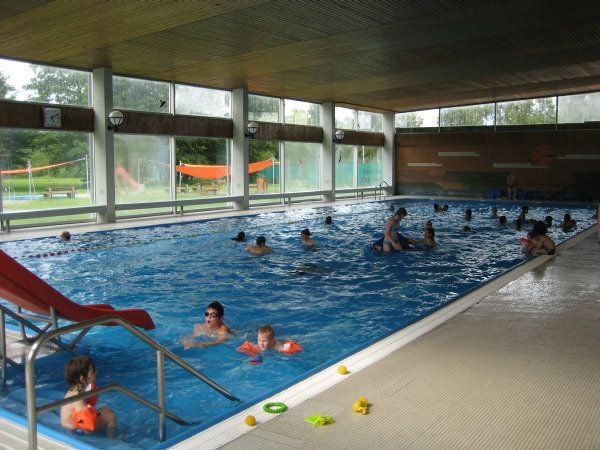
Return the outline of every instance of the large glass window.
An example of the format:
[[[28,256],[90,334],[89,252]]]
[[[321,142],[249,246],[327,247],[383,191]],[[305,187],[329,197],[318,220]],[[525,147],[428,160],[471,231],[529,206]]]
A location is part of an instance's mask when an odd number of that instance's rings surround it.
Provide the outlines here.
[[[87,72],[13,61],[0,58],[0,98],[21,101],[48,103],[78,106],[90,106],[91,102],[90,96],[91,74]]]
[[[284,142],[284,154],[285,170],[284,175],[285,187],[284,192],[298,192],[316,190],[320,189],[320,165],[321,145],[314,143],[290,142]]]
[[[278,98],[255,95],[249,95],[249,113],[248,111],[249,120],[268,122],[273,122],[277,123],[280,122],[280,99]]]
[[[217,195],[224,196],[229,195],[229,167],[230,163],[229,154],[229,139],[219,139],[192,137],[176,137],[175,142],[175,150],[177,166],[176,191],[177,198],[185,198],[208,197]]]
[[[382,153],[383,149],[381,147],[365,146],[357,146],[357,187],[374,186],[379,184],[382,179]]]
[[[173,171],[170,162],[170,138],[166,136],[115,134],[115,179],[116,200],[117,204],[159,201],[170,199],[170,182]]]
[[[320,105],[318,104],[299,101],[298,100],[284,99],[285,123],[299,125],[320,126]]]
[[[600,121],[600,92],[563,96],[558,96],[558,123],[581,123],[595,121]]]
[[[249,144],[249,192],[252,194],[277,193],[281,192],[280,183],[280,146],[278,141],[256,140],[251,140]]]
[[[374,132],[383,132],[383,115],[379,113],[375,113],[366,111],[359,110],[357,111],[358,119],[358,130]]]
[[[124,77],[115,75],[113,78],[113,104],[115,108],[137,111],[161,113],[159,112],[169,113],[169,97],[170,83],[164,82]]]
[[[431,110],[426,110],[402,113],[395,114],[395,126],[398,128],[421,128],[428,127],[430,128],[439,126],[439,109],[429,109]]]
[[[38,131],[10,129],[0,129],[0,178],[2,198],[0,208],[6,211],[63,208],[94,204],[91,192],[90,136],[87,132]]]
[[[547,98],[541,98],[513,101],[501,102],[497,103],[496,120],[496,125],[522,125],[545,124],[554,124],[556,120],[556,97],[549,97]]]
[[[177,84],[175,86],[175,113],[183,115],[192,115],[227,118],[231,118],[231,92]]]
[[[442,108],[440,111],[440,127],[482,126],[494,125],[494,106],[493,102],[488,104],[483,104],[457,107],[447,108]]]
[[[356,110],[342,107],[335,107],[335,127],[338,128],[353,130],[355,129],[355,111]]]
[[[335,168],[335,185],[336,189],[354,188],[356,184],[355,179],[355,147],[351,145],[335,144],[335,161],[336,159]]]
[[[360,187],[371,187],[379,184],[382,179],[382,155],[383,151],[382,147],[366,146],[336,145],[336,165],[335,169],[336,189],[344,189]]]

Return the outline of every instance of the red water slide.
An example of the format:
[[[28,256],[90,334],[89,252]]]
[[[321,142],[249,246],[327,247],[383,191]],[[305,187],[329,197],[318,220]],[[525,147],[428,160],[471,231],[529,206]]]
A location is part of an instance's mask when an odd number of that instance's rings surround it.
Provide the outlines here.
[[[149,330],[154,329],[155,326],[150,316],[146,311],[139,309],[127,309],[115,310],[112,306],[104,304],[92,305],[81,305],[73,302],[36,275],[23,266],[0,249],[0,297],[16,305],[35,313],[47,316],[51,316],[51,306],[55,311],[58,317],[75,322],[79,322],[107,315],[113,315],[124,319],[136,326]]]

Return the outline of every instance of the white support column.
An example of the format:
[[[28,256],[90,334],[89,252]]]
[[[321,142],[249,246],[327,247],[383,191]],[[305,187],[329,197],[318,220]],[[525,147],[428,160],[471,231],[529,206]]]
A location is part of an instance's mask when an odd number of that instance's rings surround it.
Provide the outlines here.
[[[382,162],[382,171],[383,181],[387,182],[390,186],[388,195],[392,195],[396,193],[395,160],[396,162],[395,145],[395,114],[392,112],[385,112],[383,120],[384,144]]]
[[[249,139],[245,136],[248,119],[248,92],[246,88],[234,89],[232,95],[232,107],[233,133],[231,163],[231,191],[233,196],[243,196],[243,200],[234,203],[234,208],[237,210],[249,209],[249,176],[248,172],[249,156]]]
[[[322,173],[321,189],[329,191],[324,197],[324,201],[331,202],[335,201],[335,145],[333,141],[333,137],[335,132],[335,104],[332,102],[326,102],[322,104],[322,118],[323,140],[322,145],[323,149],[321,165],[321,175]]]
[[[98,215],[98,222],[105,223],[111,223],[116,221],[115,202],[115,180],[114,157],[114,132],[108,129],[108,115],[112,110],[113,106],[112,83],[112,68],[103,67],[94,69],[92,82],[93,90],[94,124],[94,151],[93,156],[95,200],[97,204],[105,204],[107,208],[106,213]]]

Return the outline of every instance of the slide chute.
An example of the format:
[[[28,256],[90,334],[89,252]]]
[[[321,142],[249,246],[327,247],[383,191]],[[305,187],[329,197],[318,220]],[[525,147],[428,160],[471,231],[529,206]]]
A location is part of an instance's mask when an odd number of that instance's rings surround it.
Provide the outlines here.
[[[126,169],[119,165],[115,170],[116,175],[126,182],[130,187],[134,189],[139,190],[139,184],[129,173]]]

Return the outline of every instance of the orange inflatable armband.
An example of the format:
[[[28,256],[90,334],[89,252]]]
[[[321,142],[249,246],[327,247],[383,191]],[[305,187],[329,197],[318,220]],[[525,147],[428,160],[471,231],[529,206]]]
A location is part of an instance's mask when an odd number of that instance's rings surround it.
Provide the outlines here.
[[[250,356],[254,356],[260,352],[259,347],[251,343],[248,341],[244,341],[244,343],[237,348],[238,353],[239,352],[244,353]]]
[[[304,348],[299,344],[293,341],[287,341],[282,344],[282,345],[279,351],[283,353],[290,354],[301,352]]]
[[[80,429],[86,431],[94,431],[96,427],[97,421],[97,412],[92,406],[88,405],[88,406],[83,408],[79,410],[74,410],[72,413],[72,418],[74,425],[76,429]]]
[[[532,241],[526,238],[522,237],[518,239],[522,247],[525,248],[531,245]]]

